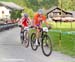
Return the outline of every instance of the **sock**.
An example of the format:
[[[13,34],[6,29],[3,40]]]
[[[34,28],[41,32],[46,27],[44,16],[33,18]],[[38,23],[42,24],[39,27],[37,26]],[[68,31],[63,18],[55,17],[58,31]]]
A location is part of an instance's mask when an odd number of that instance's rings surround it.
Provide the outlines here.
[[[36,38],[36,45],[38,45],[38,40]]]

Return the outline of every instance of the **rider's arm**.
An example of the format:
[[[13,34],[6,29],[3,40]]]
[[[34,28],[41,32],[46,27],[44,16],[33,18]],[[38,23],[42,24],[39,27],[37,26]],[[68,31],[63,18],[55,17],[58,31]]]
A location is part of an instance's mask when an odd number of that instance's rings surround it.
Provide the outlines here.
[[[23,28],[24,26],[23,24],[24,18],[23,16],[20,20],[20,24]]]
[[[46,19],[46,16],[43,16],[43,19],[47,27],[49,27],[49,24]]]
[[[48,28],[49,25],[48,23],[46,19],[45,22],[45,23]]]
[[[22,18],[18,21],[18,25],[21,26],[22,24]]]
[[[28,16],[28,24],[31,25],[31,20]]]

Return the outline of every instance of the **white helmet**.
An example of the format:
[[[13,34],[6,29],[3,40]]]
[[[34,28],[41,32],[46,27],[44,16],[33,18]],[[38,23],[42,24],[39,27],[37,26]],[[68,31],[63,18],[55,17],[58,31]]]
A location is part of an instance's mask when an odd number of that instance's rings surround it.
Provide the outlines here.
[[[39,9],[38,12],[38,14],[43,14],[43,9]]]

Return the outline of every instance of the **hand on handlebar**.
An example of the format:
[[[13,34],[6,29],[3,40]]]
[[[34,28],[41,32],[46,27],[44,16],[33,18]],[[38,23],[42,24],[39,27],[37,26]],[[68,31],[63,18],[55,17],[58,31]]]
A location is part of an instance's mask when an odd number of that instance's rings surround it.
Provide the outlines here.
[[[30,28],[33,28],[35,26],[30,26]]]
[[[50,28],[51,30],[51,26],[47,26],[49,30]]]

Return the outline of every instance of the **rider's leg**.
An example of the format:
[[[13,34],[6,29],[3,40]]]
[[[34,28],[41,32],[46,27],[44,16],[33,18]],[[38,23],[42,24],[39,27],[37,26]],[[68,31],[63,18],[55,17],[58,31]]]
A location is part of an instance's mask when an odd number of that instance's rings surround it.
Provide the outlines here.
[[[25,31],[25,40],[29,39],[28,38],[28,31]]]
[[[21,27],[21,31],[20,32],[22,37],[23,35],[23,27]]]
[[[42,28],[42,25],[40,23],[38,27],[37,25],[36,32],[36,38],[39,39],[40,35],[40,28]]]
[[[23,29],[24,31],[23,27],[21,27],[21,31],[20,32],[21,38],[23,40],[21,40],[23,44],[24,37],[24,33]]]
[[[40,40],[41,42],[41,33],[42,25],[40,23],[39,29],[40,27],[38,36],[39,38],[39,42],[38,42],[40,46],[41,44]]]
[[[38,42],[40,30],[39,30],[37,26],[36,31],[36,45],[38,45]]]

